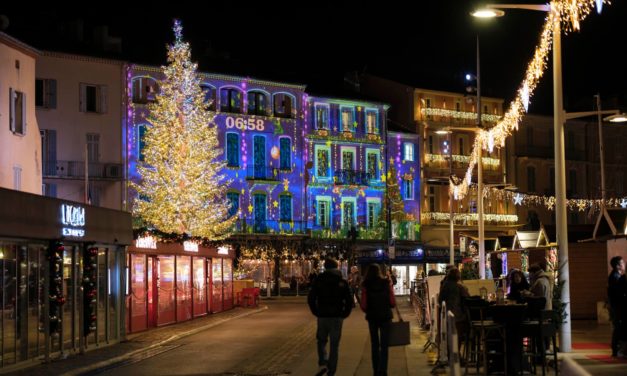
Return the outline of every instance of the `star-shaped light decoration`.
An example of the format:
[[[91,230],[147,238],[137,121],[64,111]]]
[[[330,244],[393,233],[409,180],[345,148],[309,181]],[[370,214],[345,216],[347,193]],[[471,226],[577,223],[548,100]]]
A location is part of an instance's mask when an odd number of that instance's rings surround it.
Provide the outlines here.
[[[331,140],[327,140],[326,142],[326,146],[330,147],[332,143]]]
[[[339,187],[336,186],[334,187],[332,192],[335,194],[339,194],[340,192],[340,191]]]
[[[545,204],[548,210],[553,210],[555,205],[555,197],[549,197],[546,201],[546,203]]]
[[[620,206],[623,208],[627,208],[627,198],[622,198],[620,202]]]
[[[283,186],[285,191],[288,191],[289,187],[289,180],[286,178],[284,178],[283,181]]]
[[[577,203],[578,211],[582,212],[585,211],[587,204],[586,200],[578,200]]]
[[[248,212],[251,213],[253,212],[253,208],[252,204],[249,204],[248,208]]]
[[[245,190],[243,187],[241,190],[241,194],[244,195],[245,194]]]
[[[274,199],[273,203],[272,203],[274,208],[277,208],[279,205],[279,203],[275,200]]]
[[[522,204],[523,196],[519,193],[518,193],[513,197],[514,201],[514,204],[520,206]]]

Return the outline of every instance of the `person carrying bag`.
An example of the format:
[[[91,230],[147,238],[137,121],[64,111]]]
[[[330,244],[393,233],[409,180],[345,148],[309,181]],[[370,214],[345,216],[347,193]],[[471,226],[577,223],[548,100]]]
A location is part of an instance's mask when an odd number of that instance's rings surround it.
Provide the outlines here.
[[[380,266],[377,264],[371,264],[368,268],[362,286],[360,306],[365,313],[369,328],[371,343],[371,350],[372,366],[374,375],[387,375],[388,355],[388,348],[390,344],[390,333],[393,315],[392,308],[396,306],[395,298],[391,281],[382,275]]]

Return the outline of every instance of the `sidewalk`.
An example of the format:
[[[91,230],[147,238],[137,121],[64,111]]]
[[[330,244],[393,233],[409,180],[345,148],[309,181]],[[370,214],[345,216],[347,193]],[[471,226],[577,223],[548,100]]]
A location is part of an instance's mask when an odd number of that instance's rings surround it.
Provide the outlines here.
[[[259,308],[253,309],[237,307],[231,310],[210,315],[174,325],[157,328],[140,333],[127,335],[127,341],[97,348],[91,346],[85,354],[81,355],[73,353],[63,360],[54,360],[49,363],[36,363],[32,367],[22,363],[17,370],[0,370],[0,374],[31,376],[62,375],[66,376],[83,374],[91,371],[109,368],[147,353],[151,356],[168,349],[167,344],[177,339],[188,336],[221,324],[227,321],[243,317],[266,310],[268,307],[262,304]]]

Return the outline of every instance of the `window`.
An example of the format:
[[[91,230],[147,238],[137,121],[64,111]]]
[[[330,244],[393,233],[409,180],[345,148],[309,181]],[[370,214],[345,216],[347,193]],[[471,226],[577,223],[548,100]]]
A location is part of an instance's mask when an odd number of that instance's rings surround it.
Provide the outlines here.
[[[36,92],[35,101],[35,106],[43,108],[56,109],[57,85],[56,80],[52,79],[36,79],[35,94]]]
[[[19,91],[13,90],[11,87],[10,92],[10,129],[14,134],[25,135],[26,133],[26,101],[25,94]]]
[[[378,180],[379,178],[379,157],[378,152],[374,151],[368,151],[367,154],[367,169],[368,179],[371,180]]]
[[[432,107],[431,99],[430,98],[426,98],[425,101],[425,108],[429,109],[430,108]],[[431,120],[432,118],[432,116],[431,115],[427,115],[427,120]]]
[[[355,169],[355,149],[352,149],[342,148],[342,170],[347,171],[354,171]]]
[[[248,93],[248,114],[257,115],[266,115],[266,95],[260,92],[254,92],[252,91]]]
[[[226,137],[226,141],[227,147],[226,146],[227,167],[239,167],[239,150],[240,148],[239,135],[235,133],[227,133]]]
[[[40,131],[43,176],[56,176],[57,172],[56,167],[57,162],[56,151],[56,130],[42,129]]]
[[[414,145],[413,143],[405,142],[403,145],[403,152],[404,160],[407,161],[414,161]]]
[[[576,195],[577,193],[577,171],[575,170],[569,170],[568,179],[568,183],[569,195]]]
[[[459,155],[465,155],[464,144],[464,140],[463,138],[459,138]]]
[[[155,79],[148,77],[140,77],[133,79],[132,86],[133,92],[132,91],[133,98],[132,96],[133,103],[144,104],[155,101],[158,90],[158,85]]]
[[[531,193],[536,192],[536,191],[535,168],[532,166],[528,166],[527,169],[527,176],[528,192]]]
[[[144,161],[145,159],[145,155],[144,151],[145,147],[145,138],[144,138],[146,130],[147,125],[139,125],[138,128],[137,142],[139,143],[137,144],[138,150],[138,160],[140,161]]]
[[[488,111],[488,106],[486,105],[485,104],[483,110],[482,114],[486,114],[490,113]]]
[[[343,131],[351,131],[351,133],[354,129],[354,109],[351,107],[342,107],[340,111],[340,130]]]
[[[329,129],[329,105],[323,104],[315,104],[315,121],[316,129]]]
[[[220,108],[222,112],[241,113],[242,111],[242,93],[238,89],[232,88],[222,88],[220,91]]]
[[[103,85],[95,85],[80,83],[80,112],[101,113],[107,113],[107,87]]]
[[[231,217],[237,214],[239,209],[239,197],[240,197],[239,193],[235,192],[227,192],[227,199],[230,205],[230,207],[228,212],[228,216]]]
[[[13,169],[13,183],[14,181],[13,188],[15,190],[21,190],[21,178],[22,168],[19,166],[14,166]]]
[[[369,134],[378,134],[379,130],[378,123],[378,111],[376,110],[366,110],[366,132]]]
[[[282,93],[274,94],[274,116],[284,118],[292,118],[292,111],[294,104],[294,100],[290,95]]]
[[[460,112],[461,110],[461,104],[459,100],[457,102],[456,100],[455,107],[455,111]]]
[[[291,139],[284,137],[279,138],[280,148],[280,170],[291,170]]]
[[[57,197],[57,185],[55,184],[45,183],[43,184],[42,185],[42,195],[49,197]]]
[[[318,199],[317,201],[316,224],[323,228],[330,228],[330,209],[331,207],[329,199]]]
[[[402,187],[402,191],[403,199],[406,200],[412,200],[414,196],[413,187],[413,180],[402,180],[403,184]]]
[[[434,212],[436,211],[436,190],[434,186],[429,186],[428,189],[428,199],[429,211]]]
[[[292,221],[292,197],[288,195],[281,195],[279,196],[280,206],[280,213],[279,220],[282,221]]]
[[[355,198],[342,198],[342,229],[350,229],[356,225],[356,203]]]
[[[89,162],[99,162],[99,143],[100,135],[95,133],[86,133],[86,139],[88,159]]]
[[[318,145],[316,147],[316,177],[327,178],[331,176],[329,176],[330,162],[330,158],[329,154],[330,154],[329,148]]]
[[[428,143],[429,153],[432,154],[434,153],[434,139],[433,135],[429,135],[428,138]]]
[[[369,228],[373,228],[377,227],[378,218],[380,213],[380,202],[368,202],[367,205],[368,205],[367,210],[367,227]]]
[[[201,84],[200,86],[203,93],[204,103],[209,104],[208,109],[211,110],[215,110],[216,107],[215,102],[216,97],[215,99],[216,92],[215,88],[208,84]]]

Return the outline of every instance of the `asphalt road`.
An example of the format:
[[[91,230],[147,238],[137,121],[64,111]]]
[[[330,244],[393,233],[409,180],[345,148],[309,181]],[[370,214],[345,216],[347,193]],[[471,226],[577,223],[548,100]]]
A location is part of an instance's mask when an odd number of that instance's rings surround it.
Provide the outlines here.
[[[303,362],[314,343],[315,331],[315,320],[302,299],[296,299],[268,301],[269,309],[261,313],[228,322],[210,329],[157,348],[126,361],[98,374],[103,375],[270,375],[289,374]]]

